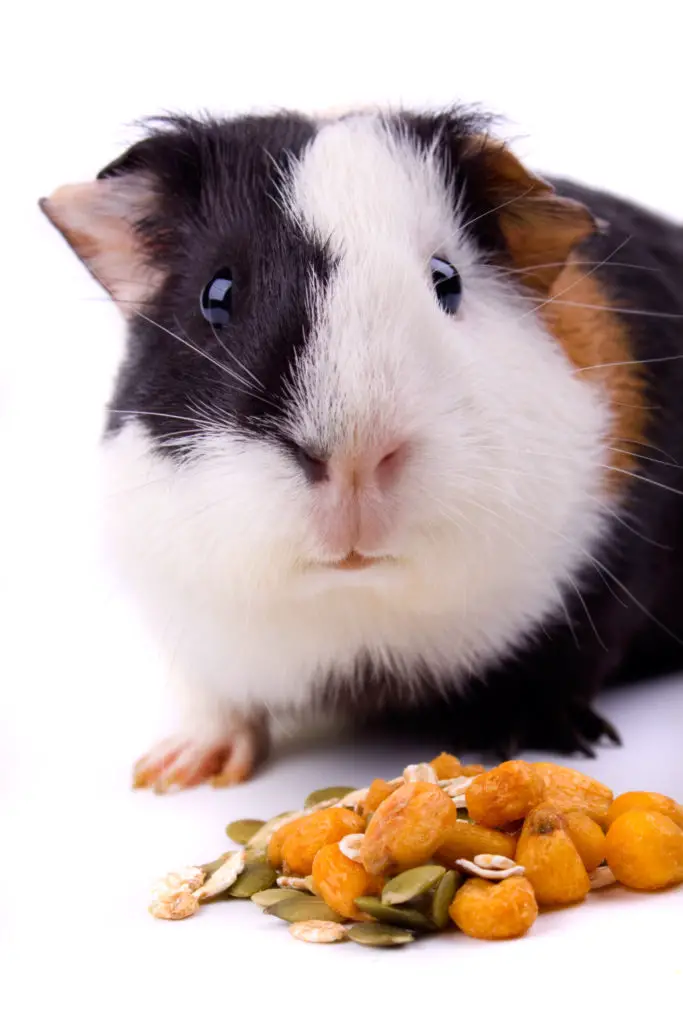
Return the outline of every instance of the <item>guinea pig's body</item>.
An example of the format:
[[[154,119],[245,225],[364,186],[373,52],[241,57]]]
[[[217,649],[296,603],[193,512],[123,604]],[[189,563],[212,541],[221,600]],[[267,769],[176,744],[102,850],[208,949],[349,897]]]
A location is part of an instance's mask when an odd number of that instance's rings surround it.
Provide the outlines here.
[[[683,663],[683,503],[680,491],[683,438],[678,412],[683,350],[683,230],[619,200],[558,181],[555,191],[529,173],[469,115],[362,115],[319,121],[296,116],[163,123],[89,185],[60,188],[43,207],[123,310],[128,326],[127,352],[111,404],[104,445],[108,539],[116,561],[167,654],[187,705],[179,735],[140,763],[137,781],[163,789],[218,776],[229,782],[246,777],[265,750],[270,714],[333,710],[364,720],[435,721],[456,745],[585,749],[612,730],[591,708],[592,697],[610,681],[672,669]]]

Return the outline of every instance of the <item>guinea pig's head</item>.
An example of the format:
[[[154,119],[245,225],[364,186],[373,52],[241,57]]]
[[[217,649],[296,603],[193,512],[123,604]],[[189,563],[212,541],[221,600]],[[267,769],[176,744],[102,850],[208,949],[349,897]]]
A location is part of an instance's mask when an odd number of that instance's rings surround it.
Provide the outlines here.
[[[436,607],[450,589],[466,602],[487,575],[511,595],[521,573],[548,580],[544,600],[574,569],[598,526],[608,408],[603,395],[578,375],[571,348],[541,313],[576,247],[595,229],[591,214],[527,171],[476,117],[458,111],[444,115],[358,114],[325,121],[286,115],[217,120],[171,119],[158,125],[91,183],[58,189],[42,207],[120,308],[127,322],[128,348],[111,407],[108,434],[133,490],[138,466],[167,483],[164,500],[157,493],[157,525],[171,519],[170,501],[178,503],[174,537],[189,535],[226,578],[315,587],[318,591],[354,587],[377,593],[409,592]]]

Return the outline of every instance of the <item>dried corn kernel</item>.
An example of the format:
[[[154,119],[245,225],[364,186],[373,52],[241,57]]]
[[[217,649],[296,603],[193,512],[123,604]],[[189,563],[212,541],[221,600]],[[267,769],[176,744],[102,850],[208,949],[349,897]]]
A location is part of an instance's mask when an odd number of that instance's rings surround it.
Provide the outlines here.
[[[459,820],[449,828],[444,840],[436,852],[435,859],[450,868],[455,868],[459,859],[473,860],[475,856],[482,854],[497,854],[511,859],[515,857],[516,837],[463,820]]]
[[[366,815],[374,813],[382,802],[396,790],[403,782],[397,782],[391,783],[379,778],[373,781],[368,789],[367,794],[363,802],[363,814]]]
[[[282,850],[285,839],[290,835],[297,831],[303,820],[303,816],[283,825],[273,833],[268,843],[267,852],[268,860],[272,867],[277,868],[281,868],[283,859]]]
[[[582,860],[565,827],[566,823],[564,817],[555,811],[542,806],[531,811],[526,820],[519,839],[515,860],[525,868],[526,876],[532,885],[539,905],[546,906],[576,903],[584,899],[590,888],[590,881]]]
[[[618,881],[631,888],[642,890],[656,890],[683,881],[683,831],[666,815],[659,812],[633,809],[618,816],[609,828],[606,839],[606,856],[607,862]]]
[[[458,890],[448,912],[457,927],[473,938],[494,940],[515,938],[525,934],[537,918],[538,908],[533,888],[527,879],[520,877],[512,877],[498,883],[491,882],[481,879],[470,879]]]
[[[389,797],[381,803],[368,826],[361,852],[362,863],[369,872],[376,875],[387,873],[390,868],[397,870],[420,865],[430,858],[443,841],[451,826],[457,822],[457,811],[453,801],[435,784],[426,782],[404,783]]]
[[[323,846],[337,842],[348,834],[362,832],[365,826],[364,820],[351,810],[343,808],[330,808],[315,812],[301,819],[298,823],[298,828],[293,828],[287,832],[282,843],[281,850],[283,869],[289,874],[306,876],[311,873],[314,857]]]
[[[474,778],[466,793],[466,802],[469,815],[478,823],[493,828],[499,827],[524,818],[531,809],[543,799],[544,785],[540,776],[530,765],[522,760],[504,762],[497,767]]]
[[[360,862],[351,860],[343,854],[336,842],[325,846],[317,852],[313,862],[312,873],[316,891],[330,907],[342,916],[356,920],[367,920],[367,917],[358,910],[355,904],[356,899],[365,896],[380,895],[385,881],[381,876],[370,875]]]
[[[462,764],[460,768],[460,775],[466,777],[475,777],[486,771],[485,767],[481,764],[476,764],[466,765]]]
[[[609,788],[591,777],[570,768],[560,766],[553,763],[538,762],[531,764],[544,783],[545,789],[543,799],[554,806],[557,811],[582,810],[601,825],[605,824],[608,811],[613,799],[613,793]]]
[[[439,780],[443,780],[457,777],[462,774],[462,767],[459,759],[453,755],[443,752],[430,762]]]
[[[607,817],[607,825],[609,826],[622,814],[631,810],[639,810],[654,811],[670,817],[678,827],[683,828],[683,807],[671,798],[657,793],[642,791],[631,791],[622,794],[615,799],[611,805]]]
[[[586,870],[590,874],[605,860],[605,835],[600,825],[582,811],[570,811],[565,813],[566,829],[579,854]]]

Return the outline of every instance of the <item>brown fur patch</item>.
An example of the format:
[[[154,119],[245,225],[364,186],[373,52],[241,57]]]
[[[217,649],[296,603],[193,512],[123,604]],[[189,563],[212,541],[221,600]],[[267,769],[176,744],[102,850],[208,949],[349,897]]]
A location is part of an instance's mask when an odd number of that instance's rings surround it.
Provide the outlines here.
[[[580,203],[557,194],[549,184],[528,170],[503,143],[484,137],[472,140],[480,162],[486,189],[496,210],[499,224],[514,265],[526,273],[520,276],[521,284],[547,294],[571,253],[580,243],[597,230],[597,224],[592,214]]]
[[[644,435],[647,417],[641,367],[634,359],[626,327],[610,309],[610,299],[594,276],[588,275],[572,258],[578,245],[601,227],[583,204],[557,195],[551,186],[527,170],[504,144],[487,138],[472,141],[479,149],[489,194],[499,208],[497,216],[510,255],[518,272],[517,281],[539,295],[539,315],[549,331],[558,341],[584,380],[597,384],[606,393],[612,411],[612,430],[605,443],[609,449],[605,456],[607,485],[611,492],[623,487],[637,464],[636,456]]]
[[[562,346],[572,363],[581,371],[580,378],[598,385],[607,395],[612,411],[612,431],[605,444],[623,451],[607,451],[606,461],[618,471],[607,471],[610,491],[623,487],[628,479],[620,470],[633,471],[639,446],[643,440],[647,419],[642,371],[632,352],[626,327],[610,309],[610,299],[594,276],[588,276],[583,268],[570,259],[555,281],[539,314],[550,332]]]
[[[542,293],[549,293],[563,270],[563,265],[575,248],[595,231],[595,223],[591,215],[581,204],[553,196],[531,196],[518,200],[502,211],[500,217],[501,229],[514,262],[524,273],[520,277],[521,283]]]

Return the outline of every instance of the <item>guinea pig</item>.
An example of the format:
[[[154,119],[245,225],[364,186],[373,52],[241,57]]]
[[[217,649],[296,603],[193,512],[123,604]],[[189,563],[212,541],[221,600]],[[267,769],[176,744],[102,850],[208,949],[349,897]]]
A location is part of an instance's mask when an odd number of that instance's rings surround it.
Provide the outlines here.
[[[135,766],[135,783],[162,791],[212,781],[227,784],[245,780],[266,755],[273,716],[316,712],[415,727],[436,722],[456,746],[494,750],[504,757],[528,747],[589,754],[601,739],[620,740],[591,704],[605,684],[671,671],[683,664],[683,504],[681,498],[683,351],[683,229],[626,201],[563,181],[546,181],[525,168],[479,114],[458,108],[440,113],[366,112],[319,118],[290,113],[224,119],[173,117],[149,122],[144,137],[87,183],[61,187],[40,205],[122,313],[128,340],[107,416],[102,456],[109,487],[105,528],[109,549],[151,629],[166,650],[182,709],[179,734],[154,749]]]

